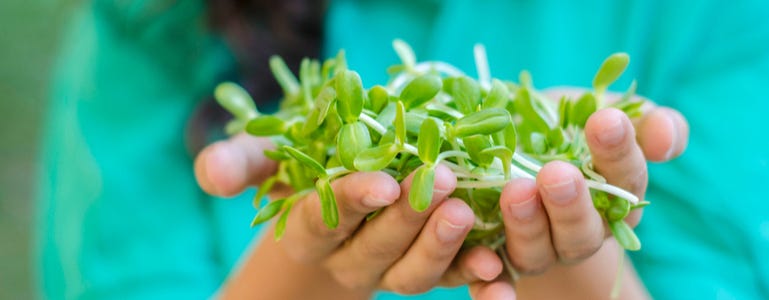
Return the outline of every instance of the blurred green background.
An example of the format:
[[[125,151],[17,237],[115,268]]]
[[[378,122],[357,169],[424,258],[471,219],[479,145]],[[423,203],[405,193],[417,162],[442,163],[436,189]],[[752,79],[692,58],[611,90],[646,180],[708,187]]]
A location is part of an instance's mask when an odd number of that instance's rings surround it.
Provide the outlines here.
[[[34,196],[34,185],[37,165],[36,160],[41,123],[47,100],[47,87],[50,70],[55,58],[58,40],[71,8],[77,5],[77,1],[32,0],[0,0],[0,299],[29,299],[35,297],[33,264]]]

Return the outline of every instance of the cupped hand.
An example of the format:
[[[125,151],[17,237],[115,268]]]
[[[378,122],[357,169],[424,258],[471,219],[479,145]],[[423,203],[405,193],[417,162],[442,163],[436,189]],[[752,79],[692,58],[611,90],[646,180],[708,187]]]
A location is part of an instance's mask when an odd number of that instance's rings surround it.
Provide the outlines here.
[[[557,264],[577,264],[597,252],[611,232],[593,206],[591,196],[581,171],[569,163],[554,161],[545,165],[534,180],[524,179],[513,180],[504,187],[501,195],[500,206],[505,224],[506,242],[505,248],[515,270],[522,275],[542,274]],[[637,120],[631,120],[622,111],[611,108],[599,110],[589,118],[585,127],[585,133],[595,169],[606,178],[607,182],[628,190],[643,200],[648,181],[646,160],[662,162],[675,158],[683,152],[688,141],[688,124],[681,114],[672,109],[649,104],[644,107],[644,115]],[[508,295],[514,292],[509,280],[501,278],[491,282],[478,282],[471,284],[471,292],[475,299],[496,299],[503,293]],[[640,221],[642,209],[632,211],[624,220],[633,227]],[[577,89],[558,89],[549,91],[549,95],[582,94]],[[608,95],[615,98],[619,95]]]
[[[419,214],[409,205],[408,196],[413,174],[399,184],[388,174],[381,172],[356,172],[336,180],[332,184],[338,204],[340,225],[332,230],[323,223],[317,194],[311,194],[294,206],[288,220],[285,233],[278,244],[288,257],[297,263],[322,266],[341,287],[353,291],[371,291],[382,289],[404,294],[424,293],[437,285],[454,286],[477,281],[491,281],[502,272],[502,263],[495,253],[487,248],[480,247],[464,251],[457,256],[463,241],[474,223],[473,211],[462,200],[449,198],[456,185],[456,178],[448,168],[438,165],[431,207]],[[269,140],[240,135],[229,140],[213,144],[202,151],[195,161],[195,172],[200,185],[207,193],[223,196],[235,195],[248,186],[256,185],[276,171],[276,163],[263,156],[262,150],[273,147]],[[376,218],[366,221],[366,215],[382,208]]]

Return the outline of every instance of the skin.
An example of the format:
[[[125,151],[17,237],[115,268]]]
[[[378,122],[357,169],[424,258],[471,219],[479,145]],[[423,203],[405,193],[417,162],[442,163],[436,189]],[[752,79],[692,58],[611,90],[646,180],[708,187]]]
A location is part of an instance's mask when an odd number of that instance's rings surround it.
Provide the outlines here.
[[[411,175],[400,184],[382,172],[354,173],[332,183],[338,202],[340,219],[339,227],[330,231],[322,222],[317,195],[313,194],[297,203],[289,218],[284,237],[276,243],[269,233],[247,256],[245,261],[221,289],[222,298],[305,299],[367,299],[375,290],[388,290],[403,294],[421,294],[437,286],[453,286],[469,284],[473,299],[542,299],[608,299],[621,252],[605,224],[595,210],[583,177],[578,169],[569,164],[555,161],[545,165],[535,180],[515,179],[504,186],[500,201],[507,235],[506,249],[512,265],[522,276],[514,287],[503,273],[503,263],[491,249],[480,247],[460,251],[460,246],[475,221],[472,211],[462,200],[446,198],[456,187],[456,177],[444,166],[437,167],[433,202],[425,212],[417,213],[407,204]],[[673,109],[649,105],[640,120],[630,120],[617,109],[604,109],[593,114],[586,124],[586,135],[595,167],[610,183],[626,189],[642,198],[648,184],[646,161],[664,162],[681,155],[688,141],[688,125],[682,115]],[[276,171],[276,163],[263,156],[262,151],[274,147],[267,139],[238,135],[228,140],[211,144],[199,154],[195,162],[195,173],[201,187],[211,195],[232,196],[262,181]],[[624,268],[621,299],[641,299],[649,297],[628,260]],[[640,221],[641,210],[636,210],[625,219],[633,227]],[[378,217],[362,223],[367,214],[380,208],[384,208]],[[574,89],[557,89],[547,93],[559,95],[573,93]]]

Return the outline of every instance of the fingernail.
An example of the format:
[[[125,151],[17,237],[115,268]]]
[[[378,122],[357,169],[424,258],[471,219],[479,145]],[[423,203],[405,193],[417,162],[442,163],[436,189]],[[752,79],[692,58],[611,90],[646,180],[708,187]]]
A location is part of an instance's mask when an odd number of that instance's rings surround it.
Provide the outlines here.
[[[379,197],[375,197],[367,195],[362,199],[362,203],[367,206],[369,207],[378,208],[386,206],[391,204],[391,201]]]
[[[569,178],[560,182],[543,186],[546,194],[551,200],[553,202],[557,204],[565,205],[571,202],[577,195],[577,191],[575,181],[573,178]]]
[[[619,144],[622,140],[625,134],[625,130],[620,117],[616,116],[612,116],[603,129],[597,136],[597,139],[600,144],[606,146],[613,146]]]
[[[535,198],[537,196],[532,196],[531,198],[522,202],[515,203],[511,203],[509,206],[511,214],[513,217],[520,221],[528,221],[534,218],[536,212],[539,205]]]
[[[441,220],[438,224],[436,229],[436,233],[439,240],[446,243],[451,242],[457,241],[462,237],[467,226],[465,225],[457,225],[453,224],[446,220]]]

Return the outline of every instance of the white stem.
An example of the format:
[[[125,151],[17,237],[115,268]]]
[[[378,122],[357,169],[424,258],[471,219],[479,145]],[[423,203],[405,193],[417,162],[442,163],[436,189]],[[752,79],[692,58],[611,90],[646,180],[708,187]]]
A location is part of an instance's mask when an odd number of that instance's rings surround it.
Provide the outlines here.
[[[456,188],[483,188],[500,187],[504,186],[508,181],[503,179],[501,180],[477,181],[473,181],[463,180],[457,181]]]
[[[474,55],[476,67],[481,87],[487,90],[491,88],[491,78],[486,51],[484,46],[481,44],[475,44],[474,49]]]
[[[409,153],[413,155],[418,155],[418,151],[417,147],[414,146],[410,144],[405,143],[404,146],[404,150]]]
[[[485,222],[480,219],[481,218],[476,218],[475,221],[473,228],[474,229],[484,230],[488,230],[493,229],[500,225],[500,223],[498,222]]]
[[[455,157],[469,159],[469,155],[465,152],[456,150],[448,150],[450,151],[446,151],[439,154],[436,161],[440,161],[444,160],[449,157]]]
[[[345,168],[346,167],[341,166],[339,167],[337,167],[329,169],[326,170],[326,173],[328,176],[333,178],[347,173],[352,172],[353,171]]]
[[[386,133],[387,129],[377,121],[365,114],[363,113],[359,116],[359,120],[360,120],[370,127],[376,131],[381,135],[383,135]]]
[[[638,204],[639,200],[637,196],[625,190],[610,184],[606,183],[602,183],[592,180],[586,180],[588,187],[593,189],[600,190],[624,199],[628,200],[632,205]]]
[[[440,163],[449,167],[457,176],[458,177],[470,178],[474,178],[479,179],[483,177],[483,175],[473,174],[456,164],[452,162],[444,160],[440,161]]]
[[[516,151],[513,155],[513,160],[519,163],[523,166],[537,173],[539,172],[542,167],[542,166],[530,160],[517,152]]]

